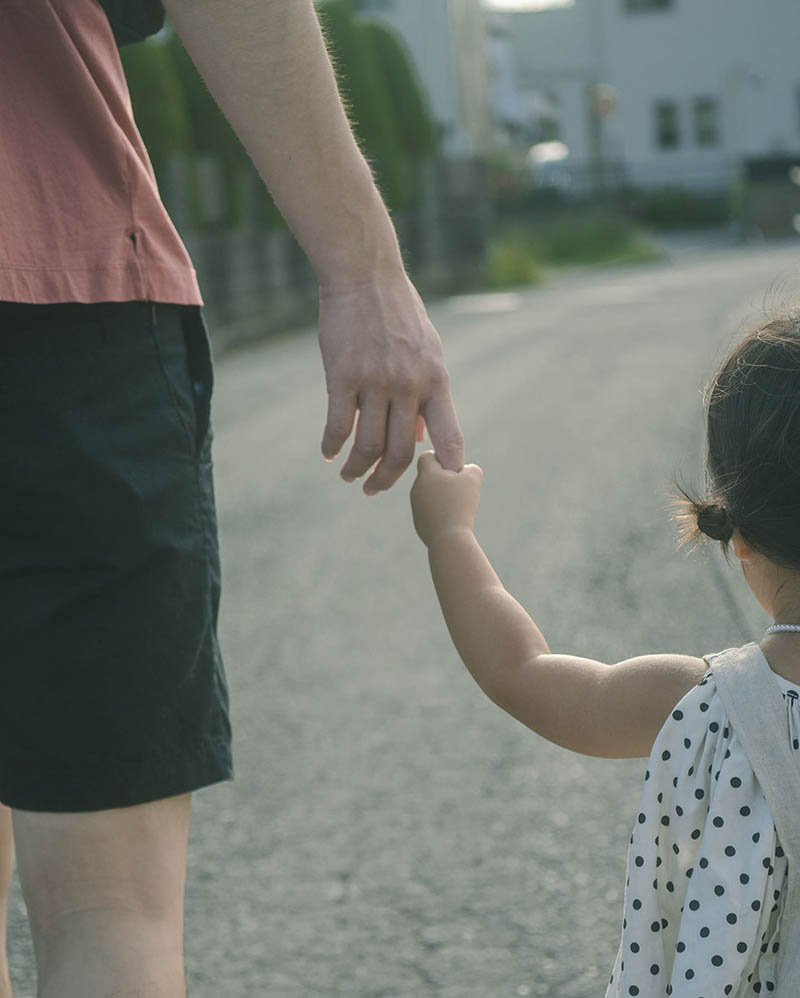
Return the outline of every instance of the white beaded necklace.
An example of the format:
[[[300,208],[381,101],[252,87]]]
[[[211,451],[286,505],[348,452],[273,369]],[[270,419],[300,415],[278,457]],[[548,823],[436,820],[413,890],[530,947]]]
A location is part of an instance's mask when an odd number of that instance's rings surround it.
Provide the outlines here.
[[[800,631],[800,625],[790,624],[775,624],[765,629],[765,635],[779,631]]]

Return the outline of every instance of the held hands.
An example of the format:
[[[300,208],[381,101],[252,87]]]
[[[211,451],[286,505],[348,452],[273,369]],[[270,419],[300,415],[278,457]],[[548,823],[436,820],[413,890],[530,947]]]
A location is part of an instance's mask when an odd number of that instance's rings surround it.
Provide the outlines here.
[[[476,464],[465,465],[460,472],[444,469],[432,451],[425,451],[417,463],[418,474],[411,491],[411,500],[414,525],[421,540],[429,547],[437,537],[452,530],[464,529],[472,531],[480,499],[480,491],[484,476],[482,469]]]
[[[456,472],[464,465],[464,443],[451,393],[441,341],[412,282],[403,271],[393,271],[370,281],[348,286],[321,285],[319,291],[319,339],[330,402],[321,450],[328,461],[336,456],[352,432],[355,416],[359,412],[353,447],[340,473],[344,481],[354,481],[379,462],[363,488],[368,496],[392,487],[414,458],[416,441],[423,440],[423,417],[441,465]]]

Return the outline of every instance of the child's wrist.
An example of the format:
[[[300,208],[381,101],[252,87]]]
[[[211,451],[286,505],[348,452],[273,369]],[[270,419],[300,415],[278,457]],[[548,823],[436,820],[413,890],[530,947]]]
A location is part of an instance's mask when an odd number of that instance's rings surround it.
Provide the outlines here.
[[[474,537],[474,531],[472,527],[464,524],[452,523],[441,527],[428,539],[427,546],[429,552],[460,537]]]

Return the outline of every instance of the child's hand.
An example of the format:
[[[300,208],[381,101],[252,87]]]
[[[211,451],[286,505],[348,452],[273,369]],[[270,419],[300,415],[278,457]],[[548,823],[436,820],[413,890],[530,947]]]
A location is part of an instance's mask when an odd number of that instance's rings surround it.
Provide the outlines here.
[[[465,465],[460,472],[445,470],[436,458],[434,451],[427,451],[419,457],[417,477],[411,489],[411,500],[414,525],[421,540],[429,547],[438,534],[452,529],[465,528],[472,532],[480,498],[480,490],[484,476],[482,469],[476,464]]]

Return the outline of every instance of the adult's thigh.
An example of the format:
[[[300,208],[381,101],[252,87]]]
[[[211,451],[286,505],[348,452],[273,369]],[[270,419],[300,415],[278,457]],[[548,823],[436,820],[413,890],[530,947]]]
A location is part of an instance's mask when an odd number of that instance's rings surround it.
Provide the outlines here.
[[[69,813],[36,812],[12,809],[19,881],[27,907],[37,957],[51,935],[79,923],[81,914],[123,912],[159,926],[164,942],[182,949],[184,897],[191,797],[189,793],[140,805],[91,812]]]

